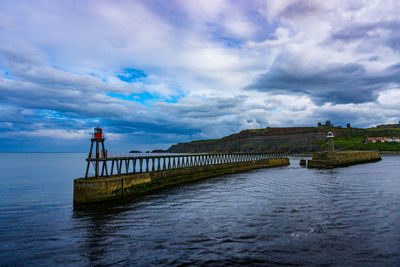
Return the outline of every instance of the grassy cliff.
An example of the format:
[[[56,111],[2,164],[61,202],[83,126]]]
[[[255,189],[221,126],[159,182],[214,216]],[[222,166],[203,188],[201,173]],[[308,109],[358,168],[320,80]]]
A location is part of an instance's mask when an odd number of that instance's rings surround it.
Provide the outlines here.
[[[338,128],[316,127],[302,127],[268,128],[263,129],[245,130],[235,134],[218,139],[208,140],[201,140],[184,143],[180,143],[169,148],[167,152],[180,153],[185,153],[189,152],[193,153],[208,152],[252,152],[275,151],[283,151],[291,153],[308,153],[325,150],[326,144],[326,135],[328,131],[332,131],[335,136],[334,140],[336,149],[347,150],[369,150],[392,151],[400,151],[400,143],[387,143],[365,144],[363,143],[367,137],[400,136],[400,128],[385,129],[367,128],[369,129],[353,128]]]
[[[338,136],[334,139],[335,147],[342,150],[368,150],[389,151],[400,151],[400,143],[364,143],[366,137],[389,136],[400,136],[400,131],[399,127],[394,129],[364,129],[365,133],[360,135],[352,135]],[[324,142],[321,144],[324,148],[327,144],[327,142]]]

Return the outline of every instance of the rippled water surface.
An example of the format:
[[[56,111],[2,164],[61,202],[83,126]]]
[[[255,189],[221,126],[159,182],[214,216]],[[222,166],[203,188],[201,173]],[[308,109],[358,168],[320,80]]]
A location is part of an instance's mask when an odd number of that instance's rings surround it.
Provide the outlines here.
[[[138,199],[81,210],[74,210],[72,204],[73,179],[83,175],[85,154],[0,154],[0,264],[11,265],[154,265],[199,265],[203,264],[218,265],[238,264],[269,265],[312,265],[316,264],[339,265],[400,265],[400,156],[384,156],[380,162],[330,170],[315,170],[299,167],[299,158],[291,158],[291,166],[271,169],[263,169],[206,179],[161,190]]]

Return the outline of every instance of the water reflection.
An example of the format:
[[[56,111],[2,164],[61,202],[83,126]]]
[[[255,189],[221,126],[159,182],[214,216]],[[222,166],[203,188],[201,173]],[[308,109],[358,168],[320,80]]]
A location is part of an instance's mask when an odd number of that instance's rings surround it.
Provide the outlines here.
[[[44,191],[37,188],[28,191],[32,203],[47,203],[39,205],[19,205],[18,210],[14,206],[18,201],[11,198],[1,204],[0,229],[2,235],[0,251],[1,264],[10,265],[50,265],[68,263],[72,265],[222,265],[323,265],[396,265],[400,260],[399,250],[400,244],[400,186],[398,172],[399,157],[391,156],[380,162],[330,170],[318,170],[299,167],[299,158],[292,158],[291,166],[271,169],[263,169],[212,178],[156,191],[138,198],[77,208],[72,208],[72,189],[65,195],[58,195],[55,202],[42,202],[37,199],[51,199],[54,189]],[[72,181],[70,177],[59,182],[58,192]],[[13,183],[18,186],[18,179]]]

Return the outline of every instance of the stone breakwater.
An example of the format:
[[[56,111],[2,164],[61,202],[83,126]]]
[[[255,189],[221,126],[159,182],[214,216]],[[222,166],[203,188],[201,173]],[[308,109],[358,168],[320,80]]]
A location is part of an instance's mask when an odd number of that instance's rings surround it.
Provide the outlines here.
[[[311,160],[308,160],[307,164],[308,168],[331,168],[348,166],[357,164],[373,162],[381,160],[379,152],[375,151],[344,151],[342,152],[315,152]]]
[[[167,186],[214,176],[239,172],[260,168],[268,168],[290,165],[289,159],[284,158],[278,159],[267,159],[244,162],[236,162],[192,167],[141,173],[119,176],[102,177],[98,178],[93,177],[74,179],[74,204],[81,204],[101,202],[110,200],[121,199],[125,197],[146,192],[163,187]]]

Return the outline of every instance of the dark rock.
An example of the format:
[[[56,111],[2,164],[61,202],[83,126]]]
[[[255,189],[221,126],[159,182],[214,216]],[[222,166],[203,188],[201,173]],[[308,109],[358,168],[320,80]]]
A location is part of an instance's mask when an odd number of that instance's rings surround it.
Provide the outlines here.
[[[154,149],[156,150],[152,150],[151,153],[167,153],[167,151],[166,150],[158,149]]]

